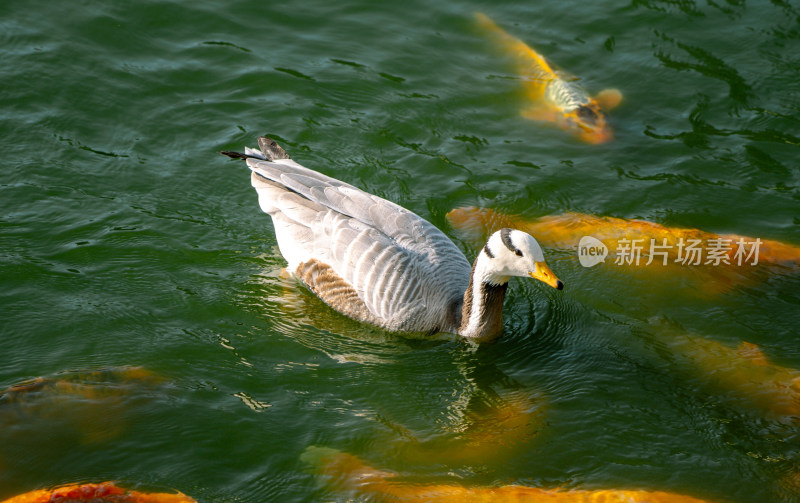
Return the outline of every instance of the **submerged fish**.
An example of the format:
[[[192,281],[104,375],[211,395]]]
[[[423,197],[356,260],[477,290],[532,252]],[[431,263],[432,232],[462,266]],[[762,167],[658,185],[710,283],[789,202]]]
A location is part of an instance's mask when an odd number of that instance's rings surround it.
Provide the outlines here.
[[[525,88],[528,96],[534,104],[523,112],[524,117],[552,122],[585,142],[593,144],[605,143],[613,139],[613,132],[602,109],[608,110],[618,105],[622,98],[621,92],[613,88],[603,91],[593,98],[573,80],[566,80],[557,73],[540,54],[519,39],[509,35],[484,14],[478,13],[475,16],[479,26],[491,35],[502,50],[515,58],[518,74],[525,79]]]
[[[548,216],[527,220],[486,209],[470,207],[453,209],[446,217],[454,227],[470,234],[477,239],[496,227],[512,226],[534,235],[543,246],[553,248],[576,249],[582,237],[592,236],[600,240],[610,249],[618,249],[624,241],[652,241],[663,247],[664,256],[659,256],[648,265],[649,257],[644,256],[639,264],[619,264],[620,270],[646,269],[648,273],[662,271],[664,275],[676,276],[682,270],[703,269],[702,279],[740,281],[745,277],[741,272],[751,270],[753,262],[791,267],[800,265],[800,248],[785,243],[730,234],[716,234],[697,229],[669,227],[643,220],[632,220],[575,213]],[[701,377],[701,382],[717,391],[722,390],[737,403],[764,411],[772,418],[782,419],[800,416],[800,371],[772,364],[755,344],[743,343],[737,348],[732,348],[710,340],[688,336],[665,339],[665,344]],[[731,243],[730,249],[723,249],[716,264],[707,264],[707,257],[695,264],[686,262],[685,247],[681,258],[680,242]],[[741,255],[737,256],[739,240],[748,243],[759,243],[758,254],[740,265]],[[704,286],[713,286],[714,281],[705,281]]]
[[[56,502],[71,503],[85,502],[90,503],[197,503],[195,500],[181,493],[145,493],[121,488],[111,482],[96,484],[77,484],[62,486],[52,489],[43,489],[33,491],[13,497],[1,503],[52,503]]]
[[[637,490],[584,490],[546,489],[517,485],[509,485],[497,487],[469,487],[457,484],[427,484],[410,481],[394,472],[376,469],[367,465],[355,456],[328,448],[310,447],[301,456],[302,460],[314,466],[326,478],[330,489],[351,493],[354,497],[376,498],[382,501],[411,501],[467,503],[472,502],[541,502],[564,503],[703,503],[703,500],[680,494],[657,491]]]
[[[640,262],[626,261],[619,264],[641,266],[652,265],[659,266],[677,263],[684,265],[724,265],[731,266],[754,265],[763,262],[782,265],[800,264],[800,247],[776,241],[731,234],[719,234],[691,228],[668,227],[651,221],[598,216],[580,213],[569,213],[546,216],[528,220],[500,213],[493,210],[473,207],[453,209],[446,215],[452,226],[477,237],[497,227],[512,226],[537,236],[537,240],[546,247],[568,249],[576,249],[584,236],[591,236],[599,240],[611,250],[631,249],[632,243],[638,243],[641,253]],[[689,255],[689,251],[707,252],[713,249],[715,253],[713,257],[696,254]],[[649,260],[652,251],[658,251],[653,261]]]
[[[126,406],[141,390],[162,384],[165,379],[142,367],[119,367],[83,372],[67,372],[48,377],[40,377],[17,384],[0,391],[0,453],[4,452],[2,447],[10,441],[6,436],[15,431],[21,437],[23,432],[37,433],[34,437],[41,438],[58,433],[67,435],[76,434],[86,443],[94,443],[108,440],[120,434],[124,427]]]
[[[397,448],[397,455],[404,463],[421,464],[444,464],[448,465],[482,463],[501,457],[507,457],[513,452],[524,447],[544,425],[546,402],[539,393],[519,390],[515,390],[497,395],[491,398],[489,403],[466,411],[463,420],[448,432],[425,440],[420,440],[412,433],[397,425],[396,428],[407,432]]]
[[[703,387],[711,388],[716,393],[736,404],[764,412],[768,418],[781,421],[786,421],[800,417],[800,371],[771,363],[758,346],[744,341],[738,347],[733,348],[712,340],[696,337],[683,336],[667,339],[666,345],[681,359],[691,367],[693,373],[698,375]]]
[[[43,396],[68,395],[79,396],[89,399],[99,399],[124,395],[127,387],[162,383],[165,379],[142,367],[119,367],[83,372],[66,372],[50,377],[38,377],[10,387],[0,392],[0,405],[23,402],[37,399]]]
[[[737,285],[755,285],[769,274],[782,273],[782,269],[791,268],[795,271],[800,265],[800,247],[776,241],[731,234],[719,234],[691,228],[669,227],[651,221],[605,217],[580,213],[565,213],[529,219],[505,214],[490,209],[467,207],[451,210],[446,216],[453,227],[475,241],[494,229],[510,226],[536,236],[542,247],[574,251],[581,264],[588,268],[603,261],[604,274],[616,275],[620,273],[638,281],[632,283],[626,278],[626,292],[638,295],[643,293],[639,287],[645,287],[648,295],[654,291],[649,287],[657,282],[660,291],[674,291],[688,294],[696,298],[713,298],[729,291]],[[601,254],[593,257],[585,254],[595,252],[599,249]],[[584,238],[589,240],[589,246],[584,246]]]

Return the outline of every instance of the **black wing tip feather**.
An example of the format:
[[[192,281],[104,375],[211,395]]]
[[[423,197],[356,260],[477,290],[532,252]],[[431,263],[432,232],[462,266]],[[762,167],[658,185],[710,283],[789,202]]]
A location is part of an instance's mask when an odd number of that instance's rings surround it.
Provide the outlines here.
[[[233,159],[245,159],[254,157],[254,156],[232,151],[222,151],[219,153]]]
[[[274,140],[265,136],[259,136],[257,141],[260,149],[268,160],[270,161],[282,159],[290,159],[290,157],[282,147]],[[220,154],[235,159],[246,159],[250,158],[261,159],[260,157],[252,155],[231,151],[221,151]]]

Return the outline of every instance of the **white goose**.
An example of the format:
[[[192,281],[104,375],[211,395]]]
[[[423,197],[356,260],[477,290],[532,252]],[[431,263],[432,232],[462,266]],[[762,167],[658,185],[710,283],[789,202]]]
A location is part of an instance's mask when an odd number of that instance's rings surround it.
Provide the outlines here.
[[[506,228],[492,234],[471,267],[465,256],[441,231],[419,216],[395,204],[345,183],[299,165],[272,139],[258,137],[260,151],[246,147],[244,154],[226,151],[221,153],[233,158],[243,158],[252,172],[251,181],[258,194],[261,209],[272,217],[279,249],[288,263],[287,270],[295,275],[329,306],[352,318],[398,332],[456,333],[473,340],[491,340],[502,332],[502,306],[510,276],[532,277],[560,290],[563,285],[545,263],[541,247],[533,237],[521,231]]]

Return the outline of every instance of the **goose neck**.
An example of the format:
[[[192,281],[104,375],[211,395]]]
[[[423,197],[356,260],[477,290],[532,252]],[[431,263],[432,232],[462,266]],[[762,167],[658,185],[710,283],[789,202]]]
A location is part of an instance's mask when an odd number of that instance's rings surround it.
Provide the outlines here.
[[[491,273],[488,262],[488,257],[484,257],[484,253],[480,253],[473,264],[469,284],[465,292],[462,311],[462,321],[459,333],[463,336],[475,340],[490,340],[498,336],[502,331],[502,309],[509,278],[496,276]]]

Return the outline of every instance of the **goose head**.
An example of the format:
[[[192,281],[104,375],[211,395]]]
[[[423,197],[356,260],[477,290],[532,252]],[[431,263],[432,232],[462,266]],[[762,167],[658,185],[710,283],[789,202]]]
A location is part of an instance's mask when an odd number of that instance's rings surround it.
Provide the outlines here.
[[[476,265],[476,274],[480,275],[480,280],[491,285],[499,285],[507,283],[511,276],[524,277],[531,277],[559,290],[563,289],[563,284],[546,264],[542,248],[533,236],[522,231],[508,228],[504,228],[492,234],[482,250],[480,263]]]

